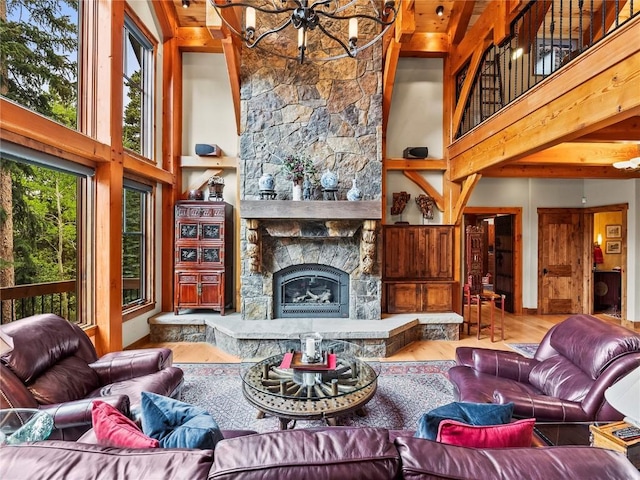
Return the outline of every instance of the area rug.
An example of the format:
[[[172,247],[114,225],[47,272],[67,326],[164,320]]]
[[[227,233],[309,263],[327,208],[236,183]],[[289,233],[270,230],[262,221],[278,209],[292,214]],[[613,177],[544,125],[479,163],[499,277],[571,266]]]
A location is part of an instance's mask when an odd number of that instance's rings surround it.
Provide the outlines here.
[[[539,345],[538,343],[507,343],[506,345],[515,351],[528,358],[533,358],[537,349]]]
[[[453,401],[453,388],[448,379],[447,372],[456,363],[453,361],[426,361],[422,362],[381,362],[376,365],[380,369],[377,391],[373,398],[365,407],[366,416],[352,414],[340,417],[338,424],[346,426],[374,426],[392,429],[406,429],[415,430],[420,416],[427,411]],[[222,429],[247,429],[262,432],[279,430],[279,420],[271,415],[257,420],[257,411],[243,398],[241,374],[250,364],[184,364],[175,364],[185,372],[185,379],[182,400],[204,408],[210,412]],[[322,421],[298,421],[295,428],[310,428],[325,425]]]

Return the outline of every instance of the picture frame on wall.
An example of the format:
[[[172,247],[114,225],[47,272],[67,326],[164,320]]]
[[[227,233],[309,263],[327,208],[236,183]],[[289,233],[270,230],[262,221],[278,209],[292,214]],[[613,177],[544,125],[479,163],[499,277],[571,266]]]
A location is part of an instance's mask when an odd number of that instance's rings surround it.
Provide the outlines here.
[[[612,224],[610,225],[606,225],[606,238],[621,238],[622,234],[622,230],[621,225],[616,224]]]
[[[620,240],[615,240],[611,241],[606,241],[606,254],[619,254],[621,253],[621,249],[622,243]]]

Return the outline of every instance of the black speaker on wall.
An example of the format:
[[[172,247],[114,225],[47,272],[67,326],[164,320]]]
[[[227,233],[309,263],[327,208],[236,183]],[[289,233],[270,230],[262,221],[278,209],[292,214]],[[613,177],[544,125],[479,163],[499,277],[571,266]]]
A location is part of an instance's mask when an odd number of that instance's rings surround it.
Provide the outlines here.
[[[218,145],[214,144],[195,144],[195,151],[196,155],[201,156],[214,156],[218,157],[221,156],[221,151]]]
[[[428,147],[406,147],[403,152],[403,158],[408,159],[423,159],[427,158],[428,154]]]

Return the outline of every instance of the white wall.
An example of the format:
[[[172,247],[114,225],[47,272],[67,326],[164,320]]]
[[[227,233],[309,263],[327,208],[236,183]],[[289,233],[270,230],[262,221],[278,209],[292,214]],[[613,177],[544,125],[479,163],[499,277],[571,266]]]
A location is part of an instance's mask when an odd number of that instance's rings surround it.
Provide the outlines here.
[[[213,143],[219,145],[225,157],[237,157],[239,138],[237,134],[235,117],[227,67],[223,54],[182,53],[183,69],[183,132],[182,155],[195,156],[195,143]],[[237,177],[235,169],[225,169],[223,173],[225,184],[223,195],[225,202],[236,205]],[[184,169],[183,174],[183,188],[187,188],[195,176],[202,173],[202,169]]]
[[[403,150],[407,147],[428,147],[429,153],[428,158],[439,159],[443,158],[443,63],[442,59],[400,58],[398,64],[394,87],[387,132],[386,158],[401,158]],[[402,172],[389,172],[386,179],[386,189],[387,193],[386,204],[388,224],[398,220],[390,215],[393,192],[407,191],[411,196],[402,216],[402,220],[414,224],[430,223],[435,224],[442,223],[442,213],[434,208],[434,219],[428,221],[423,219],[415,200],[417,196],[424,193],[421,188],[404,176]],[[423,176],[439,193],[443,193],[442,173],[422,173]]]

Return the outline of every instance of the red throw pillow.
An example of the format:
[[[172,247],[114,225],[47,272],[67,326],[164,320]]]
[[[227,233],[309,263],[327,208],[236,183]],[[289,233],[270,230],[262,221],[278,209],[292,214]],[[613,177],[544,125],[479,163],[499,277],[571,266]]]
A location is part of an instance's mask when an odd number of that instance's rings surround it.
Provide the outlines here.
[[[92,407],[92,420],[94,432],[99,443],[115,447],[128,448],[157,448],[159,444],[158,440],[145,435],[135,423],[114,407],[102,401],[94,401]]]
[[[485,426],[477,426],[465,424],[454,420],[442,420],[439,425],[436,441],[443,443],[454,445],[478,448],[497,448],[520,447],[530,447],[532,439],[534,425],[536,420],[532,419],[525,419],[506,424]]]

